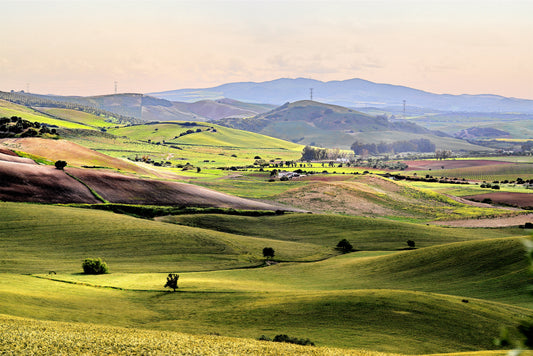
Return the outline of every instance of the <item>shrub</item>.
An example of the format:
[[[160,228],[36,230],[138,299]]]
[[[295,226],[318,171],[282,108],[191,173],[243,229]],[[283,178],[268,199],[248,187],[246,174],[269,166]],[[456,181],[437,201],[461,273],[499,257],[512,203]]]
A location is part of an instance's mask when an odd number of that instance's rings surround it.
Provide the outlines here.
[[[414,248],[415,246],[415,242],[412,240],[407,240],[407,242],[406,242],[409,247],[410,248]]]
[[[275,253],[274,249],[270,247],[265,247],[263,250],[263,256],[266,258],[273,258]]]
[[[337,244],[336,249],[337,250],[343,253],[347,253],[355,251],[355,250],[348,240],[347,239],[343,239]]]
[[[55,162],[55,165],[56,169],[63,170],[65,166],[66,168],[67,162],[62,160],[59,160]]]
[[[166,288],[167,287],[172,288],[174,292],[178,289],[178,283],[179,275],[177,274],[169,273],[167,277],[167,281],[164,287]]]
[[[86,258],[82,264],[82,267],[85,274],[105,274],[109,273],[108,267],[105,261],[104,263],[100,258],[95,259],[91,258]]]
[[[293,337],[289,337],[288,335],[282,334],[278,334],[280,335],[276,335],[272,341],[275,342],[282,342],[295,344],[302,345],[307,345],[314,346],[315,344],[308,339],[300,339]]]

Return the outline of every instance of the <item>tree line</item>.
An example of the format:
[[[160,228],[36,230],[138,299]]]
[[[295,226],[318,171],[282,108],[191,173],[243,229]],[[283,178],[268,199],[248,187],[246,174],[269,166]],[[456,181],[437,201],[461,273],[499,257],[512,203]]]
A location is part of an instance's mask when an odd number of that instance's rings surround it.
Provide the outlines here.
[[[436,146],[430,140],[422,138],[423,139],[416,139],[405,141],[398,141],[390,143],[383,142],[375,143],[363,143],[356,140],[351,146],[352,151],[353,149],[355,155],[369,155],[393,153],[406,152],[435,152]]]

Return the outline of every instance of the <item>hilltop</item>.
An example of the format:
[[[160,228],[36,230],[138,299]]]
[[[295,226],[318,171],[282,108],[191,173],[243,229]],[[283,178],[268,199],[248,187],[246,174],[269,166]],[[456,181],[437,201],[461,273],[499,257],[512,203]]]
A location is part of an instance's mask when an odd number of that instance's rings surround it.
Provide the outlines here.
[[[468,142],[453,138],[440,132],[432,131],[408,121],[402,120],[389,120],[386,115],[376,116],[367,114],[345,107],[307,100],[302,100],[291,103],[287,103],[266,113],[243,119],[235,118],[220,119],[217,123],[222,125],[263,134],[306,145],[347,149],[356,141],[367,143],[372,143],[402,141],[423,138],[428,139],[436,145],[438,149],[449,149],[453,146],[455,150],[481,150],[485,149],[468,143]]]

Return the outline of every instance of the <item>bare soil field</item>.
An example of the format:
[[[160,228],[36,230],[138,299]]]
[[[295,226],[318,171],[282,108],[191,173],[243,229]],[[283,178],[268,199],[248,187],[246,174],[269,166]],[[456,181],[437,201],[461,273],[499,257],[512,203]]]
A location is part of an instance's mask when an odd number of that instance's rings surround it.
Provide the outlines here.
[[[506,227],[523,225],[528,222],[533,222],[533,214],[527,214],[525,215],[512,216],[506,217],[502,217],[482,219],[468,219],[464,220],[444,221],[435,221],[430,224],[456,227],[489,228],[494,227]]]
[[[416,198],[411,198],[402,194],[403,188],[394,182],[374,176],[348,176],[316,177],[310,176],[309,179],[317,181],[304,187],[292,189],[276,197],[277,201],[296,207],[320,213],[338,213],[363,216],[385,216],[390,215],[410,217],[415,215],[407,209],[400,208],[397,203],[414,204],[420,204]],[[332,178],[329,182],[327,178]],[[326,181],[321,180],[325,177]]]
[[[257,210],[276,210],[280,208],[273,205],[237,197],[194,185],[178,182],[144,179],[108,172],[73,168],[67,170],[93,189],[106,200],[114,203],[135,204],[163,205],[208,207],[218,207]]]
[[[505,192],[496,192],[492,193],[489,193],[477,195],[464,196],[463,198],[480,202],[486,199],[490,199],[494,203],[499,204],[503,204],[516,207],[522,208],[526,208],[533,207],[533,194],[529,193]]]
[[[93,195],[88,187],[95,191],[106,200],[113,203],[163,205],[207,207],[218,207],[255,210],[276,210],[281,208],[274,205],[232,196],[194,185],[176,182],[145,179],[114,173],[104,170],[73,168],[68,167],[63,171],[51,166],[4,161],[0,161],[0,200],[20,202],[55,203],[83,203],[96,204],[102,202]],[[81,180],[84,184],[66,174],[68,173]]]
[[[426,170],[453,169],[471,167],[475,167],[491,165],[511,165],[515,163],[510,162],[487,160],[439,160],[441,161],[433,160],[416,160],[414,161],[404,161],[408,166],[407,171],[420,170]]]
[[[0,161],[0,200],[20,202],[57,203],[99,203],[100,201],[95,198],[88,188],[69,176],[63,171],[55,169],[53,166],[44,166],[33,164],[18,163],[14,162]]]
[[[61,160],[67,161],[69,166],[74,166],[81,167],[85,165],[107,167],[120,170],[126,172],[141,174],[152,174],[154,173],[132,163],[116,158],[111,157],[93,150],[84,147],[66,140],[56,140],[37,138],[6,138],[0,140],[0,146],[5,150],[14,150],[26,152],[38,156],[43,157],[52,161]]]
[[[30,164],[36,164],[34,161],[28,158],[26,158],[20,157],[16,155],[8,154],[0,152],[0,161],[13,162],[23,163]]]

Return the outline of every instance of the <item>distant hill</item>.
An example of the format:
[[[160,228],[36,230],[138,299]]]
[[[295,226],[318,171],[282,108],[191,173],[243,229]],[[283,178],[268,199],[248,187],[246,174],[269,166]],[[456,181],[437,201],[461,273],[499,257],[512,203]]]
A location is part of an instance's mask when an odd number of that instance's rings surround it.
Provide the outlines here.
[[[457,132],[454,136],[461,139],[468,139],[489,138],[501,138],[510,137],[509,132],[504,131],[489,127],[471,127],[471,128],[461,130],[461,131]]]
[[[402,120],[398,121],[389,121],[386,116],[374,116],[366,114],[344,107],[307,100],[287,103],[269,112],[245,119],[233,118],[222,119],[217,122],[222,125],[243,130],[255,132],[293,142],[301,144],[334,148],[348,149],[355,140],[366,143],[391,142],[425,138],[435,143],[439,149],[470,150],[480,149],[480,147],[474,146],[444,134],[426,129],[413,123]]]
[[[199,89],[182,89],[149,94],[157,97],[175,101],[197,101],[207,99],[214,100],[226,97],[247,102],[259,102],[280,105],[288,101],[298,101],[309,97],[309,89],[313,87],[314,99],[322,102],[350,107],[373,107],[402,106],[404,99],[409,106],[429,108],[448,111],[509,112],[533,113],[533,100],[511,98],[495,95],[460,95],[436,94],[403,86],[376,83],[360,79],[352,79],[341,81],[333,81],[325,82],[304,78],[292,79],[284,78],[259,83],[253,82],[230,83],[211,88]]]
[[[0,93],[0,98],[18,104],[34,108],[61,108],[80,111],[103,116],[119,116],[124,121],[128,121],[127,118],[131,118],[133,123],[139,123],[135,119],[145,121],[201,121],[216,120],[227,117],[250,117],[274,109],[274,105],[247,103],[225,98],[214,100],[202,100],[194,103],[186,102],[178,102],[141,94],[132,93],[95,96],[90,97],[68,96],[42,95],[22,93]]]

